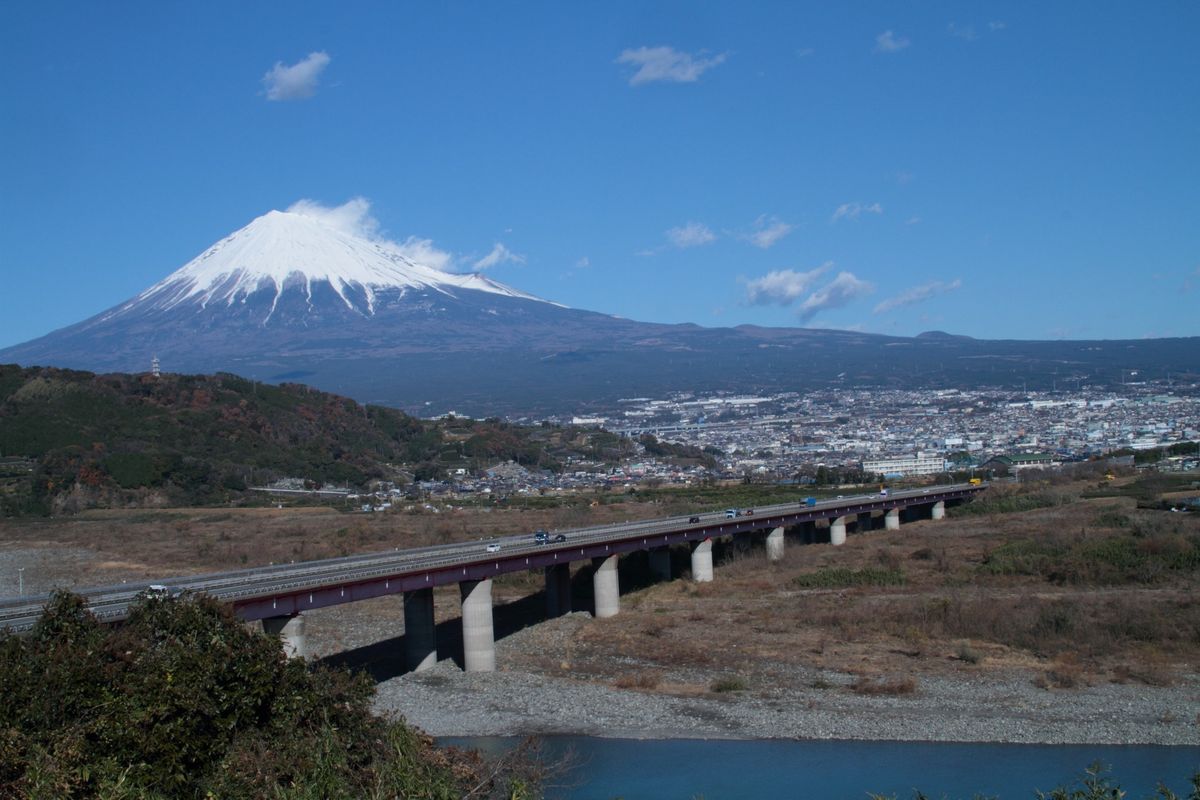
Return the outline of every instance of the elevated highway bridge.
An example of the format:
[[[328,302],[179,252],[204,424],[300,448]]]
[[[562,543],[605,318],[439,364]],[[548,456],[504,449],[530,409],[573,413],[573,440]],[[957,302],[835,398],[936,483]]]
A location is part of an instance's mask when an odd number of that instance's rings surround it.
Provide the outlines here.
[[[570,612],[570,564],[582,561],[593,564],[593,604],[596,617],[615,616],[619,610],[618,557],[644,549],[657,579],[671,579],[670,547],[685,544],[691,548],[691,579],[702,582],[713,580],[712,540],[765,535],[767,559],[778,560],[783,554],[785,528],[798,529],[811,541],[818,522],[827,521],[830,544],[845,544],[848,527],[868,530],[880,521],[887,530],[899,529],[902,517],[942,519],[946,505],[966,501],[985,486],[958,484],[877,494],[845,496],[807,504],[804,500],[749,509],[734,509],[557,531],[543,544],[529,532],[500,538],[160,580],[146,586],[113,586],[81,590],[89,608],[102,622],[120,623],[143,592],[203,593],[228,603],[243,620],[261,620],[265,631],[282,636],[285,649],[294,656],[305,654],[303,612],[392,594],[404,595],[405,649],[410,669],[426,669],[437,661],[432,588],[458,583],[462,599],[464,669],[490,672],[495,666],[491,587],[494,576],[537,568],[544,571],[548,617]],[[18,633],[31,629],[50,596],[42,596],[0,599],[0,625]]]

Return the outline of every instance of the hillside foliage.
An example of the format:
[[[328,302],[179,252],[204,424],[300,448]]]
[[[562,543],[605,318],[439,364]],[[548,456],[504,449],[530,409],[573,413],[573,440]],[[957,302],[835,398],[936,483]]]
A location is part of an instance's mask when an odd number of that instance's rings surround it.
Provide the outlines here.
[[[92,506],[206,505],[241,500],[248,486],[263,485],[282,477],[303,478],[309,486],[333,485],[363,487],[377,480],[397,483],[440,478],[451,468],[479,469],[509,460],[531,469],[558,471],[569,456],[613,463],[631,454],[632,443],[606,432],[569,427],[513,425],[496,419],[480,420],[450,416],[435,420],[420,420],[395,409],[361,403],[296,384],[269,385],[228,374],[204,375],[97,374],[70,370],[0,365],[0,456],[26,458],[35,464],[30,475],[0,473],[0,514],[69,512]]]
[[[485,764],[472,754],[435,748],[429,739],[408,726],[374,717],[369,708],[373,688],[366,676],[308,666],[302,659],[286,660],[276,639],[248,630],[226,607],[206,597],[143,598],[122,627],[104,627],[87,611],[82,598],[63,592],[55,593],[31,635],[22,638],[0,633],[0,784],[0,798],[387,798],[534,797],[539,765],[521,757],[499,765]]]

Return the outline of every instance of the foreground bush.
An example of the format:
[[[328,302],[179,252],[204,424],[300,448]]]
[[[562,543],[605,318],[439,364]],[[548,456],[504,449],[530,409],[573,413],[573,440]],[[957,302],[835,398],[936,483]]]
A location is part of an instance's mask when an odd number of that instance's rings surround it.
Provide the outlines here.
[[[29,637],[0,636],[0,798],[395,798],[528,797],[539,775],[533,763],[496,769],[464,753],[440,750],[426,737],[403,724],[377,718],[368,711],[373,689],[366,677],[309,666],[302,661],[285,659],[276,640],[250,631],[223,606],[208,598],[144,599],[121,628],[103,627],[86,609],[82,597],[57,592]]]

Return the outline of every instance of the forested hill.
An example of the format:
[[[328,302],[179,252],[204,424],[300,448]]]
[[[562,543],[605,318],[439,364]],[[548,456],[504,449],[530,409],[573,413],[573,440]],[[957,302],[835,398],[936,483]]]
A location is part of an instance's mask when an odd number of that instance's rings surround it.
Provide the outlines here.
[[[296,384],[267,385],[227,374],[205,375],[94,374],[88,372],[0,365],[0,509],[5,513],[56,511],[95,505],[194,504],[225,502],[240,496],[247,486],[266,483],[280,477],[299,477],[316,484],[363,486],[374,479],[435,478],[450,467],[480,468],[511,459],[530,468],[557,469],[569,453],[610,461],[627,454],[629,443],[607,433],[566,428],[525,428],[494,420],[480,421],[458,418],[422,421],[390,408],[368,405]]]

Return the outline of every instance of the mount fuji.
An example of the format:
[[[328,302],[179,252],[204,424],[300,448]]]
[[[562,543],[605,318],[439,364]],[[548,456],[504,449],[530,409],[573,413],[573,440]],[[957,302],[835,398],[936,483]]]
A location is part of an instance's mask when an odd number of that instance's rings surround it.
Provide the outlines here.
[[[989,342],[937,333],[908,338],[839,331],[755,327],[711,328],[638,322],[549,302],[475,274],[453,274],[416,262],[399,246],[300,211],[271,211],[224,239],[136,297],[84,321],[0,352],[0,361],[104,371],[144,372],[156,357],[165,371],[203,373],[224,371],[271,382],[298,381],[359,399],[431,414],[453,409],[472,414],[578,412],[632,395],[659,395],[673,391],[784,391],[829,386],[1049,385],[1053,381],[1117,381],[1122,369],[1199,371],[1197,339],[1142,340],[1130,342]]]

